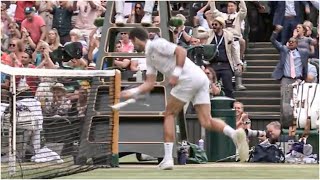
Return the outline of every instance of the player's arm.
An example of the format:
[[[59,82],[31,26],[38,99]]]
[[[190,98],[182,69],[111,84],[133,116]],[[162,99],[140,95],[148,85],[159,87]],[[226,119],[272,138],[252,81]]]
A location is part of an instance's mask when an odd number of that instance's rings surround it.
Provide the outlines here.
[[[137,87],[127,90],[121,92],[121,97],[123,97],[127,99],[137,96],[137,95],[146,93],[151,91],[154,87],[156,81],[157,75],[157,70],[151,65],[150,65],[147,60],[147,68],[146,79],[144,83]]]

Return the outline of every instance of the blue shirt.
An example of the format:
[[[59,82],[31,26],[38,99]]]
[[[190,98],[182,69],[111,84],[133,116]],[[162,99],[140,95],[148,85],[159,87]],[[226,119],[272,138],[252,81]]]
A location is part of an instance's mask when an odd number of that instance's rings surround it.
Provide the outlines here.
[[[301,57],[299,51],[298,52],[295,48],[295,50],[293,50],[294,64],[296,77],[302,77],[302,71],[303,67],[302,66]],[[286,59],[284,66],[284,76],[289,77],[291,77],[290,55],[291,51],[288,51]]]

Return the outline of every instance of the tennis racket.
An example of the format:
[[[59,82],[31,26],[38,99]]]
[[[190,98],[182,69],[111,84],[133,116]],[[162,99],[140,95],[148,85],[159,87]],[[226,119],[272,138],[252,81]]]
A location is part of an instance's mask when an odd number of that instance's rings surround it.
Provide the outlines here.
[[[138,103],[144,106],[149,107],[150,105],[151,104],[147,104],[146,101],[147,97],[150,96],[150,93],[146,93],[146,94],[136,96],[135,98],[131,98],[127,100],[110,106],[113,110],[120,110],[120,109],[125,107],[129,105],[130,104]],[[128,86],[130,87],[125,88],[125,90],[130,89],[135,87],[132,86]]]

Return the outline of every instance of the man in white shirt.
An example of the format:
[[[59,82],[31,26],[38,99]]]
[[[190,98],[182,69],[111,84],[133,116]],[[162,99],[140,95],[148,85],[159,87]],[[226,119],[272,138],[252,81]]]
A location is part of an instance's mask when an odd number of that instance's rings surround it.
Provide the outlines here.
[[[212,118],[210,114],[211,110],[209,92],[209,81],[206,75],[200,67],[194,64],[191,60],[186,57],[186,51],[185,49],[162,38],[158,38],[152,41],[149,40],[146,30],[139,28],[135,28],[130,32],[129,37],[137,50],[145,52],[146,56],[147,71],[146,80],[143,84],[138,87],[128,90],[122,91],[121,96],[125,98],[129,98],[151,91],[156,83],[157,71],[160,71],[165,77],[169,79],[169,83],[173,87],[167,102],[166,110],[164,114],[164,145],[165,155],[163,161],[159,164],[159,168],[164,170],[173,169],[173,162],[172,153],[174,138],[174,121],[175,117],[183,108],[186,103],[190,101],[192,102],[196,110],[201,125],[207,129],[221,132],[233,139],[236,145],[239,150],[240,158],[242,162],[247,160],[249,155],[249,148],[246,139],[245,131],[242,129],[235,130],[221,120],[216,118]]]

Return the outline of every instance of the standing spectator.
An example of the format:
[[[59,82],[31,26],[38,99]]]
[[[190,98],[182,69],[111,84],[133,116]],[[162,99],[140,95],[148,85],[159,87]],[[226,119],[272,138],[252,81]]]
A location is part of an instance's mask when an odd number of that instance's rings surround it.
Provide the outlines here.
[[[302,25],[303,24],[298,24],[296,28],[293,33],[293,38],[297,39],[298,43],[298,48],[300,49],[304,49],[308,51],[310,55],[314,54],[315,51],[312,38],[310,37],[306,37],[307,30],[306,26]]]
[[[53,20],[52,27],[56,29],[57,29],[58,33],[60,37],[60,43],[63,44],[70,41],[70,36],[69,34],[72,28],[72,24],[71,21],[74,9],[74,7],[69,4],[68,1],[59,1],[59,5],[58,6],[54,6],[50,9],[49,10],[53,15]]]
[[[22,22],[26,17],[25,14],[25,10],[26,8],[30,8],[34,6],[35,5],[35,1],[16,1],[16,9],[14,17],[15,22],[20,26]]]
[[[9,30],[8,27],[11,22],[13,22],[11,18],[11,16],[10,18],[7,12],[7,6],[6,4],[2,2],[1,5],[1,33],[8,35],[9,31],[8,33]]]
[[[25,28],[28,32],[30,34],[31,38],[36,45],[40,40],[44,40],[46,35],[46,25],[41,16],[35,15],[35,9],[32,7],[26,7],[25,10],[26,19],[22,21],[21,26],[21,28]]]
[[[25,45],[25,52],[29,53],[27,54],[32,54],[36,48],[36,44],[33,41],[28,31],[24,28],[22,28],[21,34],[22,32],[22,37],[21,39]]]
[[[280,30],[276,28],[271,37],[271,41],[280,54],[280,60],[271,76],[277,80],[281,80],[281,96],[282,100],[285,96],[286,88],[288,85],[293,83],[300,79],[305,80],[307,76],[308,68],[308,60],[309,54],[307,50],[303,49],[297,49],[298,43],[295,38],[290,38],[288,42],[287,46],[283,45],[278,41],[276,39]],[[284,101],[281,101],[281,112],[286,119],[289,113],[294,111],[290,104]]]
[[[245,46],[244,48],[245,43],[240,44],[240,40],[244,41],[241,30],[241,24],[244,20],[247,14],[247,10],[245,2],[241,0],[239,6],[239,12],[237,12],[237,3],[234,1],[229,1],[228,4],[227,9],[227,13],[220,12],[216,7],[214,1],[210,3],[210,10],[213,14],[213,18],[220,17],[221,17],[225,20],[226,28],[233,33],[234,40],[232,45],[235,50],[234,58],[238,59],[235,61],[240,61],[240,63],[242,63],[241,59],[243,59]],[[236,89],[239,90],[244,90],[247,88],[242,85],[242,70],[238,69],[235,69],[236,81]]]
[[[141,20],[141,24],[144,25],[148,26],[152,24],[152,14],[155,1],[151,0],[149,1],[145,1],[144,11],[144,15],[142,19]],[[125,24],[124,11],[124,7],[125,1],[123,0],[118,0],[120,1],[115,1],[116,8],[115,24],[119,26],[121,26]]]
[[[232,77],[236,68],[240,70],[240,72],[242,68],[242,64],[240,60],[241,59],[234,58],[236,53],[234,47],[232,44],[234,40],[233,35],[230,31],[224,29],[225,25],[225,21],[222,17],[218,17],[216,18],[215,18],[212,25],[213,25],[213,29],[209,31],[209,37],[207,41],[207,44],[215,44],[218,46],[217,48],[219,52],[219,56],[215,58],[212,64],[211,65],[215,71],[217,75],[218,80],[222,79],[222,81],[224,89],[226,96],[233,98],[233,92]]]
[[[101,6],[100,2],[101,4],[100,0],[95,0],[91,1],[74,1],[73,4],[73,8],[74,10],[77,9],[79,10],[79,13],[75,23],[75,29],[76,29],[80,30],[81,34],[81,40],[83,40],[87,42],[88,45],[89,43],[89,34],[96,28],[94,24],[95,19],[99,16],[99,7]]]
[[[205,14],[206,15],[209,15],[207,14],[212,12],[208,11],[207,11],[206,10],[208,9],[210,4],[209,5],[209,0],[208,3],[199,10],[194,18],[194,22],[195,20],[194,24],[197,25],[199,25],[203,27],[208,30],[210,28],[209,25],[208,20],[207,22],[207,17],[205,16],[204,17],[204,12]],[[206,13],[205,12],[206,11],[206,12]]]
[[[296,28],[297,24],[301,23],[302,11],[301,13],[300,7],[302,4],[305,8],[305,11],[308,15],[310,12],[310,8],[308,3],[304,1],[274,1],[273,4],[274,10],[273,25],[277,27],[279,30],[279,28],[283,28],[281,35],[281,43],[284,44],[286,43],[293,33],[294,29]]]
[[[56,1],[54,0],[45,1],[43,0],[39,0],[41,1],[36,1],[36,2],[35,6],[38,7],[38,14],[42,17],[45,22],[47,29],[47,31],[51,29],[52,27],[53,16],[50,12],[50,9],[52,9],[52,7],[56,5]]]

